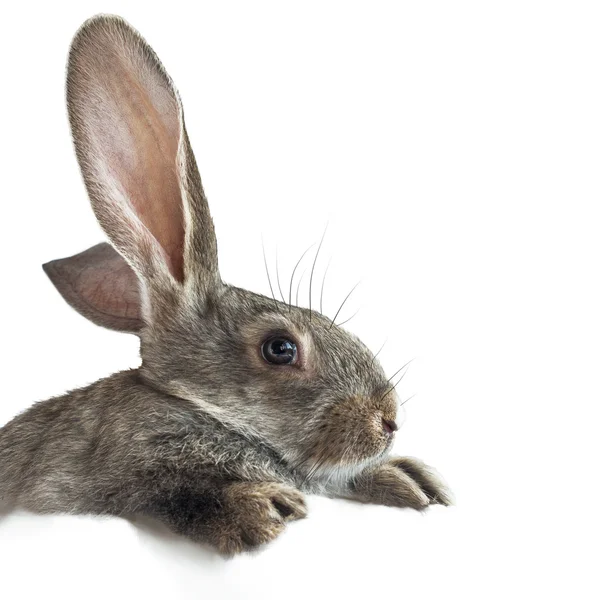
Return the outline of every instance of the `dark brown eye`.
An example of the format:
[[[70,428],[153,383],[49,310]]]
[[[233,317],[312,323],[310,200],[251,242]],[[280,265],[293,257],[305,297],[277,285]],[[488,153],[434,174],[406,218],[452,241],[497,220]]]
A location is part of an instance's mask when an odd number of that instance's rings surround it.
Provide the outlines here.
[[[283,337],[272,337],[264,342],[261,349],[263,357],[267,362],[277,365],[288,365],[296,362],[298,353],[296,344],[292,341]]]

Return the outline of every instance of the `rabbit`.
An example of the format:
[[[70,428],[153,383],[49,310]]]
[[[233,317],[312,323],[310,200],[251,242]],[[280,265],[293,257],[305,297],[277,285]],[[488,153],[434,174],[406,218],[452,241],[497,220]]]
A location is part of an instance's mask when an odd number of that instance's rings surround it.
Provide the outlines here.
[[[432,504],[450,505],[451,493],[434,472],[418,459],[389,456],[399,419],[397,395],[376,357],[360,340],[315,310],[298,307],[224,283],[219,273],[215,231],[186,130],[179,95],[157,56],[138,32],[119,16],[99,15],[85,22],[74,37],[68,57],[67,108],[76,154],[95,216],[109,240],[76,255],[44,264],[44,270],[58,291],[73,308],[99,326],[135,334],[140,338],[141,367],[109,376],[91,385],[33,405],[0,429],[0,499],[39,513],[142,515],[158,519],[173,531],[229,555],[256,548],[276,538],[290,521],[307,516],[305,494],[311,493],[369,503],[421,510]]]

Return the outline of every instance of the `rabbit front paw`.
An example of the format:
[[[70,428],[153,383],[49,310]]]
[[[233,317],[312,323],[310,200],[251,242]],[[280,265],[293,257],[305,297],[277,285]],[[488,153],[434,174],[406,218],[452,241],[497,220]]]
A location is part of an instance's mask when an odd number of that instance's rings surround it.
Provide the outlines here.
[[[447,506],[452,504],[450,491],[428,466],[418,459],[406,457],[394,457],[381,465],[361,475],[355,482],[355,489],[359,497],[363,501],[397,507],[406,507],[421,510],[432,504],[439,504]]]
[[[293,487],[273,482],[263,483],[237,483],[228,488],[226,498],[227,512],[215,535],[215,543],[222,553],[231,555],[266,544],[278,536],[284,529],[287,522],[303,518],[308,515],[303,494]]]
[[[389,460],[388,464],[398,469],[415,482],[423,493],[427,498],[429,504],[438,504],[446,506],[450,506],[453,502],[451,492],[432,468],[419,459],[408,457],[394,457]]]

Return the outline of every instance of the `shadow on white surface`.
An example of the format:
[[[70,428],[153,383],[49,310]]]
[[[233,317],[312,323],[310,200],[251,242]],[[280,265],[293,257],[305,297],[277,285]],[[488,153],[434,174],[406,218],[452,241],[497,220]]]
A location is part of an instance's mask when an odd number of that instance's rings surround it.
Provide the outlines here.
[[[284,534],[264,549],[232,558],[223,558],[211,549],[184,539],[154,520],[136,517],[132,519],[34,515],[20,510],[0,513],[0,563],[2,567],[1,590],[20,590],[19,598],[118,598],[276,598],[321,597],[321,592],[333,597],[353,597],[395,587],[394,580],[401,575],[408,590],[418,583],[430,556],[445,553],[448,528],[438,526],[444,519],[449,526],[453,520],[453,511],[437,507],[425,514],[311,497],[309,501],[310,517],[292,524]]]

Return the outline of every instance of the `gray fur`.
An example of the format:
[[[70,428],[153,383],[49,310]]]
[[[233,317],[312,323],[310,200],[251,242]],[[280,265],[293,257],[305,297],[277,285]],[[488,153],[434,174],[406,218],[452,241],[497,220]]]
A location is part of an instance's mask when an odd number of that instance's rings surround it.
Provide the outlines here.
[[[302,493],[315,493],[420,509],[432,503],[449,504],[449,493],[427,467],[414,459],[387,457],[393,436],[382,428],[382,419],[395,420],[398,401],[379,363],[359,340],[317,312],[288,305],[221,282],[214,229],[184,125],[180,100],[170,79],[141,36],[118,17],[100,16],[88,21],[77,34],[71,50],[68,77],[69,112],[77,155],[96,216],[116,249],[107,246],[46,266],[53,282],[75,308],[99,324],[139,333],[143,366],[136,370],[119,373],[84,388],[34,405],[0,430],[0,497],[35,511],[122,515],[135,512],[154,516],[188,538],[211,543],[224,553],[234,553],[270,541],[283,530],[286,522],[306,515]],[[172,178],[164,187],[171,195],[169,209],[147,205],[128,188],[133,172],[116,172],[110,164],[110,142],[140,128],[135,106],[131,109],[135,123],[127,123],[127,105],[117,117],[121,129],[101,139],[106,118],[97,99],[109,93],[102,85],[115,85],[102,69],[122,59],[137,87],[131,102],[146,101],[155,115],[139,146],[114,150],[165,162],[160,168]],[[130,283],[107,288],[117,295],[124,289],[137,308],[124,324],[113,314],[103,323],[107,293],[94,297],[94,312],[89,308],[95,273],[105,283],[108,260]],[[272,334],[285,334],[297,343],[301,355],[296,365],[274,366],[261,357],[260,344]],[[83,269],[88,285],[74,285]],[[140,288],[130,286],[133,272]],[[169,132],[180,136],[172,142]]]

